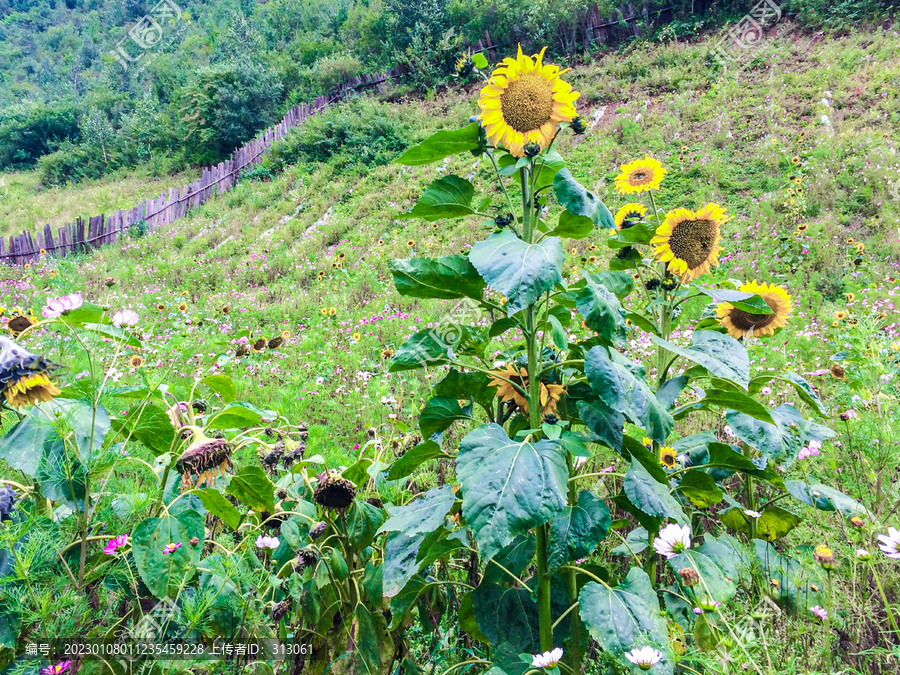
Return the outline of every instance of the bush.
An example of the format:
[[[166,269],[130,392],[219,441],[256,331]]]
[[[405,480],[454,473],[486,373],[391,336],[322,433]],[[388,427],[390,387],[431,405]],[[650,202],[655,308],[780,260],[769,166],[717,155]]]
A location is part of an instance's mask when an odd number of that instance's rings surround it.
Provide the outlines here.
[[[368,99],[357,99],[338,107],[332,108],[312,117],[304,124],[296,128],[285,138],[273,145],[265,159],[265,164],[274,172],[282,171],[285,166],[301,161],[325,162],[339,155],[343,158],[345,164],[360,164],[375,166],[388,164],[410,144],[410,129],[406,122],[385,104],[377,103]]]
[[[108,165],[104,161],[100,149],[91,146],[74,144],[69,141],[64,141],[61,145],[59,150],[39,158],[38,163],[42,185],[47,187],[63,185],[67,183],[76,183],[86,179],[96,179],[102,177],[106,171]]]
[[[33,166],[40,157],[54,150],[61,141],[76,136],[78,131],[77,107],[69,103],[59,103],[54,105],[32,104],[20,104],[12,106],[0,112],[0,168],[19,166]]]

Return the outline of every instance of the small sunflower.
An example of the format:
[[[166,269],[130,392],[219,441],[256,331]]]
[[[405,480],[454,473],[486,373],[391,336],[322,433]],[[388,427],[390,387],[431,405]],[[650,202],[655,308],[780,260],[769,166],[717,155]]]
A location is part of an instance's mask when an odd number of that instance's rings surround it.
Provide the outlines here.
[[[847,302],[854,302],[855,300],[855,293],[851,292],[849,292],[844,294],[847,300]]]
[[[539,145],[539,151],[549,146],[556,135],[560,122],[570,122],[576,115],[575,102],[581,95],[559,77],[564,73],[558,66],[543,64],[543,57],[547,47],[533,57],[524,55],[519,45],[517,57],[504,59],[501,65],[494,70],[486,86],[482,88],[478,104],[482,111],[479,117],[487,135],[495,145],[503,145],[513,156],[524,157],[524,145],[530,142]]]
[[[328,316],[329,311],[327,307],[322,307],[320,310],[320,314],[323,316]]]
[[[181,313],[185,313],[188,309],[188,307],[186,303],[180,303],[178,307],[178,311]]]
[[[281,335],[282,339],[285,340],[289,339],[291,336],[291,335],[290,331],[283,331]]]
[[[861,242],[857,242],[856,247],[857,254],[858,253],[863,253],[865,249],[865,245]]]
[[[647,449],[651,449],[653,444],[653,440],[648,437],[643,437],[641,442]]]
[[[834,313],[834,316],[838,321],[846,319],[848,315],[848,313],[844,311],[840,310]]]
[[[800,159],[798,156],[794,156],[793,158],[792,156],[791,162],[792,164],[796,165],[800,163]]]
[[[359,342],[361,339],[361,335],[359,332],[355,332],[352,336],[354,342]]]
[[[840,326],[840,322],[836,320],[831,323],[832,327],[838,327]]]
[[[617,230],[627,229],[633,226],[642,220],[647,213],[647,207],[640,203],[628,203],[621,207],[617,212],[614,219]]]
[[[384,241],[383,239],[379,239],[378,241],[378,245],[384,245]]]
[[[804,232],[809,229],[808,228],[808,224],[804,223],[797,225],[797,230],[800,232]]]
[[[139,355],[133,355],[129,360],[129,366],[133,368],[138,368],[142,367],[144,362],[143,358]]]
[[[29,263],[25,263],[23,267],[25,268],[23,269],[29,269],[31,268],[31,264]]]
[[[33,322],[19,310],[7,323],[7,328],[13,333],[17,335],[33,325]]]
[[[674,469],[676,465],[676,454],[673,448],[668,446],[661,446],[659,450],[659,462],[667,468]]]
[[[414,239],[409,239],[407,242],[407,246],[411,248],[415,245],[415,243]]]
[[[588,250],[591,251],[595,251],[597,248],[597,246],[593,244],[592,244],[588,246]]]
[[[159,311],[164,311],[166,308],[164,304],[163,303],[159,303],[155,306],[158,310]]]
[[[333,306],[328,310],[329,317],[330,316],[336,316],[337,312],[337,308]]]
[[[393,358],[395,353],[393,349],[389,348],[381,349],[380,356],[382,360],[387,360]]]
[[[230,306],[226,305],[225,305],[220,310],[222,314],[226,315],[230,314],[231,310]]]
[[[841,380],[845,379],[846,373],[845,369],[841,365],[837,363],[833,363],[829,370],[830,374],[836,379]]]
[[[573,255],[577,255],[578,253],[578,249],[575,247],[574,246],[571,250],[571,254]]]
[[[323,271],[319,271],[317,277],[318,275],[318,279],[323,279],[325,275],[325,272]]]
[[[661,183],[667,171],[658,160],[646,156],[644,159],[625,164],[620,167],[621,172],[615,179],[616,190],[623,194],[636,194],[660,188]]]
[[[794,179],[794,183],[798,185],[802,184],[803,180],[803,176],[796,176]]]
[[[785,326],[788,318],[792,311],[791,297],[784,288],[773,284],[759,284],[755,281],[743,284],[739,288],[740,292],[754,293],[762,297],[773,313],[769,314],[755,314],[735,308],[729,303],[722,303],[717,306],[718,322],[727,329],[728,334],[737,339],[745,337],[764,337],[774,334],[775,330]]]
[[[846,240],[846,244],[848,245],[852,245],[854,242],[855,241],[853,237],[848,237]]]
[[[654,254],[657,259],[668,264],[668,271],[685,283],[709,272],[711,266],[718,265],[717,255],[722,248],[718,245],[721,225],[728,220],[725,209],[716,204],[711,203],[696,212],[683,208],[678,208],[668,213],[662,225],[658,227],[650,243],[657,246]]]

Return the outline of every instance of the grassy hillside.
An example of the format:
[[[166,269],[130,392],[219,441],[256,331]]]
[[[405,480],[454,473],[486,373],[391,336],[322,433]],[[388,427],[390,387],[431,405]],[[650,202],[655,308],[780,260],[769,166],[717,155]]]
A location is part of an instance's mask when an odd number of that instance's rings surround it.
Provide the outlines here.
[[[888,520],[899,495],[893,472],[899,461],[897,408],[900,319],[896,306],[900,285],[900,163],[896,146],[900,125],[896,85],[900,74],[900,34],[886,28],[830,40],[782,21],[750,65],[736,74],[722,71],[708,55],[712,41],[631,46],[576,67],[568,78],[582,94],[578,109],[591,125],[585,136],[567,136],[560,148],[571,172],[615,211],[629,200],[616,193],[612,182],[622,163],[650,154],[669,170],[657,200],[661,211],[715,202],[727,208],[720,265],[707,280],[711,285],[731,280],[779,283],[790,292],[795,310],[785,330],[771,339],[749,341],[752,374],[791,369],[811,382],[831,412],[823,422],[841,432],[840,441],[826,445],[818,462],[796,465],[790,476],[834,482]],[[468,177],[499,216],[507,210],[502,192],[484,189],[493,170],[486,159],[466,155],[434,165],[411,168],[387,162],[403,148],[439,129],[459,129],[476,111],[478,85],[471,82],[425,101],[405,99],[386,89],[378,97],[344,104],[295,131],[251,177],[164,232],[130,238],[88,257],[43,260],[27,269],[1,268],[5,322],[16,307],[39,314],[46,298],[76,291],[111,310],[136,309],[145,346],[139,366],[109,355],[109,376],[120,386],[168,382],[177,398],[187,399],[195,377],[225,372],[235,380],[238,397],[309,425],[309,454],[320,453],[332,463],[351,464],[372,426],[393,442],[396,453],[416,435],[420,406],[443,373],[388,374],[388,358],[413,332],[441,321],[454,302],[402,298],[394,289],[387,262],[397,258],[464,253],[494,228],[479,217],[431,223],[400,219],[434,178],[450,174]],[[788,623],[766,655],[785,668],[758,672],[824,672],[802,622]],[[607,267],[607,232],[596,231],[590,238],[566,241],[568,279]],[[857,673],[891,673],[890,658],[876,635],[866,644],[845,645],[841,668]],[[873,592],[861,592],[842,609],[844,625],[865,626],[884,607]],[[43,353],[65,364],[62,379],[69,385],[86,368],[64,340],[47,338]],[[790,544],[806,546],[842,526],[841,518],[821,517],[792,532]],[[404,486],[411,493],[423,492],[446,468],[432,462]],[[627,350],[637,359],[655,353],[648,335],[632,325]],[[878,478],[878,494],[864,494],[851,451],[864,453],[867,473]],[[797,400],[792,387],[773,385],[762,390],[768,407]],[[833,355],[845,349],[853,364],[841,379],[829,373]],[[681,326],[705,311],[706,298],[684,303]],[[237,355],[242,346],[279,336],[284,343]],[[417,645],[419,662],[431,659],[427,635]],[[691,330],[676,327],[672,340],[687,345]],[[589,337],[590,331],[572,325],[570,342]],[[676,427],[676,438],[697,431],[686,423]],[[129,479],[118,475],[108,488],[126,487]],[[835,542],[841,555],[852,556],[852,545]],[[134,189],[125,181],[109,185],[114,192]],[[28,347],[41,347],[43,338],[32,334]],[[444,440],[451,447],[463,432],[455,431]],[[365,130],[376,118],[381,126],[375,135]],[[708,672],[728,672],[709,659]],[[611,450],[598,466],[617,462]],[[850,422],[837,417],[851,408]]]

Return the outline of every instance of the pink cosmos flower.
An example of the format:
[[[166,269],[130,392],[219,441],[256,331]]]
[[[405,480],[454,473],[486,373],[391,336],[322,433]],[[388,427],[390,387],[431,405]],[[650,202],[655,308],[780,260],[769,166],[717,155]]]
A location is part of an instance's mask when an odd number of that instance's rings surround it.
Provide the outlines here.
[[[110,540],[103,549],[104,553],[108,555],[114,555],[119,548],[125,547],[128,543],[129,538],[127,534],[121,534]]]
[[[261,535],[256,539],[255,543],[258,548],[266,548],[274,550],[278,547],[280,543],[278,537],[270,537]]]
[[[59,675],[67,670],[71,664],[71,660],[62,661],[55,665],[51,665],[45,668],[40,671],[41,675]]]
[[[56,318],[67,312],[80,308],[83,304],[83,300],[80,293],[74,293],[61,297],[48,299],[46,306],[42,310],[42,315],[48,319]]]
[[[176,543],[170,543],[166,545],[162,551],[165,556],[172,553],[183,546],[181,542]]]
[[[816,605],[810,608],[810,612],[823,621],[828,619],[828,613],[825,609],[818,605]]]
[[[116,311],[113,317],[113,325],[116,327],[137,325],[139,321],[139,315],[134,310],[128,309]]]

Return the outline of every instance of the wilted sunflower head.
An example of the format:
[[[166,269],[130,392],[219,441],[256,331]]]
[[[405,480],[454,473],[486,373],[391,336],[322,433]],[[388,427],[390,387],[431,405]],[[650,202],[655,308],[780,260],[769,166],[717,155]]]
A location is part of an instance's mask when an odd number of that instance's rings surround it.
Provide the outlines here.
[[[252,347],[254,351],[258,352],[265,348],[267,344],[266,338],[261,337],[253,342]]]
[[[517,367],[513,364],[507,363],[501,369],[489,372],[493,377],[488,386],[497,387],[497,394],[501,401],[512,401],[523,410],[527,410],[528,401],[522,392],[528,390],[528,374],[525,368]]]
[[[222,314],[226,315],[230,314],[231,309],[229,305],[225,305],[220,310]]]
[[[10,407],[18,409],[30,404],[49,401],[61,393],[49,378],[49,374],[59,366],[46,360],[43,356],[32,354],[9,338],[0,336],[0,390],[4,395],[7,403]]]
[[[660,188],[661,183],[667,171],[658,160],[646,156],[645,158],[621,165],[621,172],[614,180],[617,191],[623,194],[636,194]]]
[[[344,511],[352,504],[356,494],[356,489],[353,483],[342,477],[337,471],[326,471],[318,476],[317,485],[314,491],[314,501],[322,507],[333,510]]]
[[[181,492],[204,484],[213,487],[219,474],[224,478],[227,472],[233,472],[233,466],[231,458],[232,446],[226,439],[210,439],[203,434],[201,429],[188,428],[193,432],[190,437],[192,441],[191,445],[182,453],[176,461],[176,469],[181,475]]]
[[[655,257],[660,261],[668,263],[668,271],[685,284],[710,271],[710,267],[718,264],[717,256],[721,248],[718,244],[720,237],[720,226],[729,219],[722,207],[717,204],[711,203],[696,212],[685,208],[678,208],[668,213],[663,223],[657,228],[655,236],[651,240],[651,244],[657,247],[654,252]]]
[[[748,337],[764,337],[774,334],[775,330],[785,326],[788,318],[792,311],[791,297],[784,288],[771,284],[759,284],[755,281],[743,284],[738,289],[742,292],[758,294],[773,312],[769,314],[755,314],[736,308],[729,303],[722,303],[717,306],[718,322],[727,329],[729,335],[737,339]]]
[[[623,230],[632,227],[642,221],[647,212],[647,207],[640,203],[628,203],[621,207],[617,212],[614,219],[617,230]]]
[[[659,450],[659,462],[667,468],[674,469],[676,465],[676,452],[672,447],[666,446],[661,446]]]
[[[524,55],[519,45],[517,57],[504,59],[501,65],[494,70],[486,86],[482,88],[478,104],[482,111],[479,118],[487,136],[497,145],[503,145],[512,156],[523,157],[525,145],[530,142],[537,144],[539,150],[548,147],[555,136],[560,122],[571,122],[576,114],[575,101],[581,95],[559,77],[564,73],[558,66],[543,64],[543,57],[547,47],[533,57]]]
[[[830,367],[829,371],[832,376],[836,379],[842,380],[846,377],[846,372],[842,365],[837,363],[833,363]]]
[[[7,324],[7,328],[12,332],[17,335],[30,327],[33,323],[28,317],[23,314],[18,314],[10,319]]]
[[[393,358],[395,353],[393,349],[389,348],[385,348],[381,350],[380,356],[382,360],[387,360]]]

